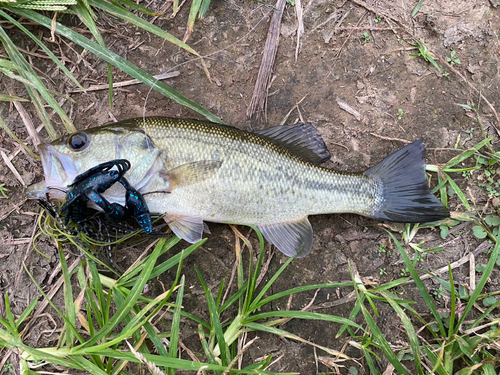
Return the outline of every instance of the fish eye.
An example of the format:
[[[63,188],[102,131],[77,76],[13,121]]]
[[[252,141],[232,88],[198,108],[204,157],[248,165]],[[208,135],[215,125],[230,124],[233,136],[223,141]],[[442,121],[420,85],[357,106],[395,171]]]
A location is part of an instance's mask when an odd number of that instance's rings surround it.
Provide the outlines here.
[[[86,133],[82,132],[78,132],[71,135],[68,139],[67,143],[70,148],[76,151],[81,151],[85,149],[88,145],[88,137]]]

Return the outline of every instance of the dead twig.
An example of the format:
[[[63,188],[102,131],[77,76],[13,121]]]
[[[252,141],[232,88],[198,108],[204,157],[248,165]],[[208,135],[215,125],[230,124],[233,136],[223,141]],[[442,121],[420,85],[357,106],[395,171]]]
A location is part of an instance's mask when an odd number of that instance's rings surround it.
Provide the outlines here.
[[[86,92],[103,90],[107,90],[109,88],[109,84],[102,84],[100,85],[94,85],[84,90],[78,89],[69,92],[72,93],[76,93],[85,91]],[[135,79],[125,81],[113,83],[113,88],[117,88],[122,87],[133,85],[141,83],[138,79]],[[180,75],[180,71],[172,71],[174,72],[169,72],[154,76],[155,79],[160,80],[176,77]]]
[[[303,98],[298,101],[289,111],[285,116],[283,120],[281,121],[280,125],[284,125],[288,119],[290,115],[302,102],[308,95],[307,93]]]
[[[300,45],[300,39],[301,37],[304,33],[303,12],[302,6],[301,4],[301,0],[296,0],[295,3],[295,7],[298,26],[297,27],[297,41],[295,55],[295,62],[296,60],[297,62]]]
[[[236,364],[246,351],[255,341],[259,339],[259,337],[257,336],[244,345],[231,362],[227,368],[223,373],[223,375],[228,375],[234,367]]]
[[[341,101],[337,99],[337,103],[341,109],[342,109],[352,115],[359,121],[361,121],[361,114],[346,103]]]
[[[397,141],[407,144],[409,144],[413,142],[402,139],[398,138],[386,137],[373,133],[369,133],[373,136],[384,140],[393,141]]]
[[[37,148],[41,141],[36,130],[34,125],[29,115],[20,101],[14,101],[13,103],[17,110],[25,126],[35,148]]]
[[[247,117],[251,117],[256,113],[260,114],[264,112],[265,105],[267,100],[267,92],[273,66],[279,42],[279,34],[281,25],[281,21],[286,0],[278,0],[275,7],[276,7],[271,20],[267,38],[263,53],[263,57],[252,96],[251,102],[247,110]]]
[[[375,27],[368,26],[364,27],[340,27],[336,29],[341,30],[361,30],[378,31],[393,30],[392,28],[388,27]]]
[[[21,184],[25,187],[27,186],[26,184],[19,173],[11,162],[8,157],[5,153],[4,151],[0,151],[0,153],[6,165],[11,171]]]

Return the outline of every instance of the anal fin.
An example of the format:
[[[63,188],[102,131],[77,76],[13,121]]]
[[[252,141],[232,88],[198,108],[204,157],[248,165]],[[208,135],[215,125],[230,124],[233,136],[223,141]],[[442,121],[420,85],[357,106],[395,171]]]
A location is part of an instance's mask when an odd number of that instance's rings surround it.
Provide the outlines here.
[[[201,240],[203,232],[207,232],[207,230],[209,234],[208,228],[201,218],[197,217],[184,216],[180,215],[168,215],[164,217],[164,219],[174,233],[179,237],[190,243],[195,243]]]
[[[313,231],[310,223],[307,217],[305,217],[299,221],[293,222],[280,223],[258,227],[268,242],[274,245],[284,254],[289,257],[291,257],[298,253],[297,258],[302,258],[308,255],[312,249],[313,239]]]

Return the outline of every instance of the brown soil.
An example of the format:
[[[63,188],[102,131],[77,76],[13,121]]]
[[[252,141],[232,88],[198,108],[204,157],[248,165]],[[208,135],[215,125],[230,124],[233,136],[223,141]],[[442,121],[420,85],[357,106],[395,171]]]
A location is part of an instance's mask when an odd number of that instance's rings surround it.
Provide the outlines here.
[[[198,21],[188,43],[206,58],[213,83],[209,82],[198,61],[188,62],[193,56],[166,42],[107,16],[99,20],[108,47],[154,75],[177,69],[181,75],[165,82],[179,92],[213,112],[227,123],[242,129],[255,130],[279,124],[296,103],[305,98],[289,117],[287,124],[302,120],[318,127],[332,155],[327,167],[343,171],[363,171],[404,145],[399,139],[411,141],[422,138],[428,150],[428,164],[444,163],[458,153],[448,150],[457,144],[464,149],[476,144],[482,137],[476,114],[457,105],[475,103],[487,135],[494,136],[494,146],[498,141],[496,129],[500,125],[487,104],[448,66],[437,58],[441,72],[423,59],[408,55],[418,51],[408,43],[421,39],[438,55],[446,59],[454,49],[461,63],[452,66],[478,89],[494,107],[499,101],[500,11],[494,0],[427,0],[414,19],[410,16],[417,0],[391,1],[387,0],[369,1],[376,14],[354,1],[312,0],[304,2],[304,34],[301,38],[299,56],[295,59],[297,21],[294,7],[287,5],[284,13],[278,51],[274,65],[266,112],[255,118],[246,118],[268,30],[270,9],[257,2],[229,0],[212,2],[205,19]],[[397,250],[375,221],[349,214],[312,217],[311,222],[315,233],[312,253],[304,259],[294,261],[273,286],[273,292],[307,284],[347,281],[350,277],[348,262],[356,265],[361,276],[382,283],[400,278],[404,264]],[[20,314],[38,292],[23,269],[23,262],[42,287],[49,287],[58,264],[54,242],[43,236],[38,238],[36,245],[48,258],[33,250],[30,239],[36,232],[37,204],[27,200],[20,183],[3,162],[0,166],[0,183],[10,189],[8,199],[0,198],[0,312],[3,316],[3,297],[8,291],[14,313]],[[141,84],[116,89],[113,108],[109,109],[107,90],[70,94],[72,101],[65,101],[63,107],[79,129],[122,119],[143,116],[197,117],[193,113]],[[208,319],[206,303],[194,269],[196,263],[215,294],[223,279],[229,279],[234,260],[234,235],[228,226],[209,223],[211,234],[202,251],[194,252],[184,266],[187,283],[192,288],[185,300],[185,310]],[[259,335],[261,339],[248,351],[244,362],[249,363],[264,355],[285,356],[269,370],[307,374],[328,370],[316,362],[313,347],[275,336]],[[420,230],[414,243],[426,240],[425,248],[444,246],[442,251],[427,254],[419,268],[431,271],[452,263],[477,248],[480,243],[472,234],[471,225],[465,224],[444,240],[435,230]],[[281,327],[310,341],[340,351],[350,338],[345,334],[337,340],[338,324],[294,320]],[[79,81],[86,86],[106,82],[106,64],[91,55],[86,55],[83,62],[68,64]],[[408,340],[399,320],[391,308],[380,304],[377,323],[389,342],[395,345],[405,345]],[[21,151],[11,160],[27,186],[42,179],[41,164]],[[34,327],[28,342],[42,347],[55,345],[58,335],[50,318],[42,318]],[[73,89],[67,78],[45,60],[32,58],[33,64],[48,76],[45,82],[53,89],[68,93]],[[175,18],[161,17],[154,23],[180,38],[184,35],[189,8],[186,4]],[[0,115],[19,138],[28,140],[28,134],[17,110],[5,104],[0,107]],[[457,174],[454,179],[481,207],[487,200],[474,177],[468,180]],[[201,352],[196,326],[186,323],[181,334],[185,344],[196,352]],[[345,297],[351,290],[320,290],[314,302],[315,307]],[[404,299],[417,301],[416,310],[427,313],[417,289],[411,284],[398,291]],[[4,76],[0,79],[1,91],[28,98],[24,88]],[[347,317],[354,303],[348,302],[334,307],[321,308],[313,311]],[[454,270],[455,282],[468,285],[470,267],[467,263]],[[2,131],[0,135],[0,150],[11,156],[17,145]],[[312,292],[295,296],[290,308],[301,309],[314,297]],[[273,275],[286,258],[277,252],[271,262],[267,275]],[[128,252],[115,253],[115,260],[122,268],[127,265]],[[463,212],[464,208],[455,196],[450,199],[450,210]],[[339,107],[340,100],[360,113],[359,119]],[[79,61],[74,53],[61,43],[61,49],[71,61]],[[364,362],[359,351],[347,345],[347,354]],[[30,50],[34,47],[27,38],[17,41],[22,48]],[[272,309],[286,309],[287,300],[279,300]],[[115,82],[130,78],[115,70]],[[377,365],[383,373],[389,363],[383,358]],[[447,308],[447,294],[436,303],[442,308]],[[150,8],[159,9],[163,2],[152,1]],[[23,104],[36,120],[32,104]],[[498,289],[498,271],[490,286]],[[367,369],[352,362],[360,373],[368,373]],[[436,283],[426,281],[429,290],[439,288]],[[43,129],[39,135],[47,142],[47,135]],[[172,275],[165,274],[163,282],[168,283]],[[176,249],[186,248],[186,243],[180,242]],[[68,16],[65,23],[77,22]],[[480,256],[475,262],[486,263]],[[157,284],[151,290],[162,290]],[[240,228],[246,236],[248,228]]]

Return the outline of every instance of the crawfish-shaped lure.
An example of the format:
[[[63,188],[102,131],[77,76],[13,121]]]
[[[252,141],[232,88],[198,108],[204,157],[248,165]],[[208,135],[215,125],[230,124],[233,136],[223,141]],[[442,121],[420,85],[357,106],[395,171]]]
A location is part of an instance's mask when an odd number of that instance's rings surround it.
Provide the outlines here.
[[[86,205],[90,201],[101,208],[109,219],[115,222],[126,220],[133,217],[144,231],[150,235],[152,232],[152,224],[150,212],[142,195],[135,189],[131,186],[124,176],[127,170],[129,170],[131,165],[129,161],[125,159],[118,159],[100,164],[77,176],[69,187],[64,205],[61,209],[64,218],[64,224],[66,224],[71,220],[78,224],[84,222],[91,216],[94,211]],[[125,206],[115,203],[111,203],[101,195],[118,181],[126,190],[125,197]]]

